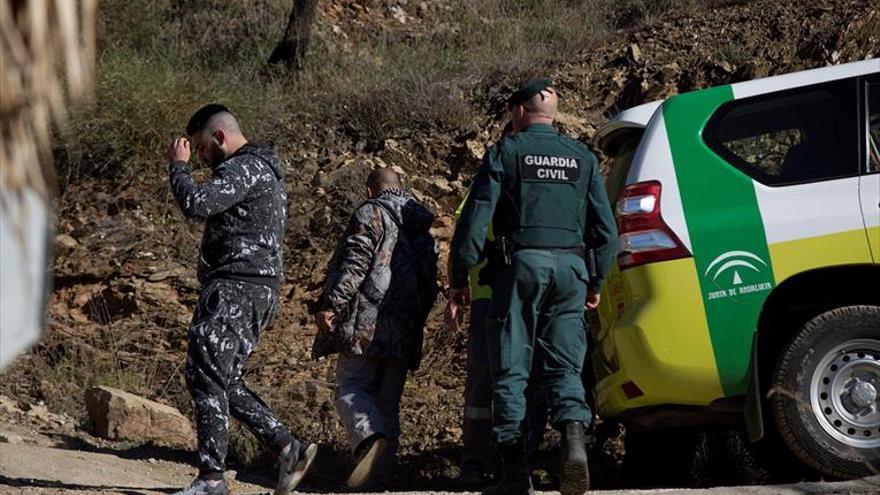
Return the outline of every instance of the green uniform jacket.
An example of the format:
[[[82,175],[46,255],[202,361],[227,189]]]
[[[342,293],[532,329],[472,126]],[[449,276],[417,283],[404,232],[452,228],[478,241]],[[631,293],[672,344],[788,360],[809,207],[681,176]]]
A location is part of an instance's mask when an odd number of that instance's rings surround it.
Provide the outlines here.
[[[534,123],[514,135],[503,138],[497,145],[488,149],[472,185],[452,239],[450,255],[451,287],[464,288],[468,281],[468,269],[484,259],[484,248],[491,224],[497,236],[508,235],[517,248],[551,249],[584,246],[595,249],[597,257],[596,276],[589,281],[589,290],[599,292],[617,252],[617,230],[596,157],[583,143],[561,134],[550,125]],[[583,197],[576,198],[568,197],[574,191],[583,191]],[[572,187],[557,187],[558,183]]]

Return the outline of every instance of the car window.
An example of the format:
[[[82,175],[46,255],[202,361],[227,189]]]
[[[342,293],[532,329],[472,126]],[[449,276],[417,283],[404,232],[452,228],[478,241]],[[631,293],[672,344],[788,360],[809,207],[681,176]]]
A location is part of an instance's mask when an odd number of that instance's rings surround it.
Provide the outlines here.
[[[815,181],[855,175],[859,171],[857,94],[854,80],[844,80],[761,96],[736,100],[721,107],[711,120],[704,134],[705,141],[718,155],[754,179],[768,185],[777,186]]]
[[[638,132],[627,138],[619,147],[613,157],[613,161],[606,182],[606,190],[612,205],[616,203],[624,187],[631,168],[632,162],[643,133]]]
[[[880,83],[876,83],[869,86],[868,97],[868,111],[869,133],[868,139],[869,153],[869,171],[880,171]]]

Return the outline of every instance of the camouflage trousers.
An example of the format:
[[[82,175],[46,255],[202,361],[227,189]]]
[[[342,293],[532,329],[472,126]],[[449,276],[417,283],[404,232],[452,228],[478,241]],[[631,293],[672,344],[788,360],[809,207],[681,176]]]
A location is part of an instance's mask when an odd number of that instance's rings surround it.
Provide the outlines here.
[[[224,471],[228,444],[230,414],[249,428],[255,436],[277,453],[294,438],[263,401],[245,385],[242,379],[243,365],[255,346],[262,330],[271,322],[278,307],[278,294],[274,289],[261,285],[226,279],[214,279],[205,286],[199,298],[188,335],[188,353],[185,377],[195,405],[198,446],[199,476],[204,479],[219,479]]]

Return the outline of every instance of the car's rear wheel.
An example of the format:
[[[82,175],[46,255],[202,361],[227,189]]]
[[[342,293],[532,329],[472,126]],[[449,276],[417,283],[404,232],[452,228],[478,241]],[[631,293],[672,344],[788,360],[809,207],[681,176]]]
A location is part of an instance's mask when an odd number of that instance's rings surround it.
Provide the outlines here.
[[[776,366],[770,400],[775,421],[786,444],[804,463],[824,474],[846,478],[870,474],[880,463],[880,306],[849,306],[832,310],[811,319],[784,350]]]

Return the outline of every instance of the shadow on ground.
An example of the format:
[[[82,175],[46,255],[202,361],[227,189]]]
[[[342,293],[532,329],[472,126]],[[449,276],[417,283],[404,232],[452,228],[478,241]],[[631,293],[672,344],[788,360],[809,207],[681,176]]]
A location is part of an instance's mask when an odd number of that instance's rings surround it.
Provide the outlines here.
[[[621,438],[607,437],[593,444],[590,450],[590,464],[593,489],[663,488],[692,488],[798,482],[815,480],[808,476],[781,476],[762,468],[744,440],[742,433],[730,430],[716,430],[693,434],[693,438],[684,433],[670,437],[675,440],[656,452],[650,462],[662,468],[649,471],[635,471],[624,463],[625,455],[620,452]],[[395,487],[408,491],[416,490],[454,492],[477,491],[480,487],[463,485],[458,481],[461,447],[451,443],[435,449],[418,452],[405,452],[400,459]],[[345,481],[354,464],[349,452],[325,445],[320,447],[317,458],[308,476],[299,487],[299,491],[307,493],[348,492]],[[154,459],[192,465],[196,456],[192,451],[149,444],[104,446],[95,444],[73,436],[58,436],[63,448],[114,455],[124,459],[135,460]],[[551,431],[546,437],[539,452],[534,459],[535,489],[548,491],[558,489],[558,435]],[[272,489],[277,475],[273,459],[266,451],[245,463],[231,456],[228,469],[236,471],[236,480]],[[77,489],[69,486],[47,486],[54,482],[0,479],[11,486],[29,486],[64,489]],[[673,442],[687,455],[675,456]],[[89,487],[93,489],[123,490],[127,487]]]

